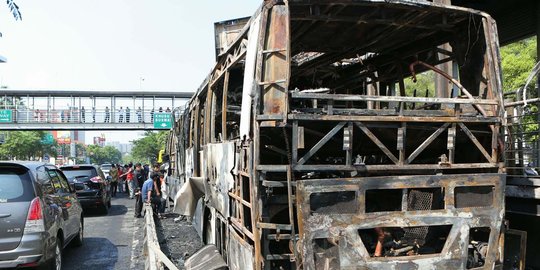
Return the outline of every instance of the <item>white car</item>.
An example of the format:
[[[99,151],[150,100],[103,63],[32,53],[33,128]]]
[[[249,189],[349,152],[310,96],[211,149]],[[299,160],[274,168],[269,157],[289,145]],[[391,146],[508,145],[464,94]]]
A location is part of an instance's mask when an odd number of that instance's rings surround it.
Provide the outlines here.
[[[109,176],[109,172],[112,167],[112,164],[104,164],[100,165],[100,167],[101,169],[105,175],[105,177],[108,177]]]

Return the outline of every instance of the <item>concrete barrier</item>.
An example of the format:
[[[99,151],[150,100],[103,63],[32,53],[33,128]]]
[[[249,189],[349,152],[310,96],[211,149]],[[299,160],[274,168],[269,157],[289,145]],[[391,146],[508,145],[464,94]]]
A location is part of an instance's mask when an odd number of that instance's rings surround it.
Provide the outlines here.
[[[155,224],[153,217],[153,210],[150,204],[145,204],[144,207],[145,224],[144,229],[144,241],[143,245],[145,258],[145,270],[164,270],[164,265],[170,270],[179,270],[174,263],[170,261],[168,257],[162,252],[160,248],[159,243],[157,236]]]

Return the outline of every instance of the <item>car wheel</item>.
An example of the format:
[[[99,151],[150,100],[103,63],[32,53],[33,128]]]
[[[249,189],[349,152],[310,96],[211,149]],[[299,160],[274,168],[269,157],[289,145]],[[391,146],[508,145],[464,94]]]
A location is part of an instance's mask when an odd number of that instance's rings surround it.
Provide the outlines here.
[[[56,245],[55,245],[53,257],[45,267],[41,267],[41,269],[54,270],[61,270],[62,266],[62,243],[61,238],[57,237]]]
[[[73,240],[73,245],[78,247],[83,245],[84,235],[84,225],[82,217],[81,218],[79,222],[79,231],[77,235]]]

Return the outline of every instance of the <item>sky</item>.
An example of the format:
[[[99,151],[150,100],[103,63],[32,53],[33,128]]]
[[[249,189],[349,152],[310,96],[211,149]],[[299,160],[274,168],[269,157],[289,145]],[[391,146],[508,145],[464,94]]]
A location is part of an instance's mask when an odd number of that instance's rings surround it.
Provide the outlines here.
[[[194,92],[209,73],[215,62],[214,41],[214,22],[242,17],[251,16],[263,1],[251,0],[230,0],[226,1],[206,0],[191,1],[173,0],[94,0],[90,1],[64,0],[15,0],[22,14],[22,21],[16,21],[5,2],[0,3],[0,55],[7,58],[7,63],[0,64],[0,85],[15,89],[97,90],[126,91],[133,90]],[[93,137],[104,133],[108,141],[126,142],[137,137],[142,132],[99,132],[86,133],[87,144]]]

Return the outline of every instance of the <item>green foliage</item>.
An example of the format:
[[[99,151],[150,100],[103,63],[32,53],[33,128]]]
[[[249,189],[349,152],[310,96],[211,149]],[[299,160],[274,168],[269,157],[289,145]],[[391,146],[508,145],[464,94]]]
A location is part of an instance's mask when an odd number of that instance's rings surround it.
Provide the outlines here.
[[[13,1],[15,0],[8,0],[6,1],[9,8],[15,19],[16,20],[22,20],[22,18],[18,5]]]
[[[157,160],[160,150],[164,149],[168,131],[160,131],[158,132],[148,131],[145,133],[145,137],[133,141],[133,145],[132,154],[133,158],[142,162],[152,164]]]
[[[406,95],[412,97],[416,89],[416,97],[426,97],[426,92],[428,93],[428,97],[435,97],[435,73],[432,71],[428,71],[416,75],[417,81],[413,82],[412,78],[407,78],[404,80]]]
[[[537,40],[534,36],[533,38],[529,38],[507,45],[501,48],[501,52],[503,77],[503,88],[505,92],[515,91],[524,86],[527,78],[534,66],[540,59],[537,59],[536,51],[537,47]],[[534,104],[532,104],[524,108],[525,112],[524,113],[525,115],[521,121],[521,132],[524,132],[526,141],[533,142],[539,140],[537,133],[539,126],[537,120],[538,107]],[[527,93],[527,98],[532,98],[537,97],[536,91],[533,91],[537,81],[533,80],[529,85]]]
[[[96,145],[89,145],[86,150],[87,154],[90,159],[91,163],[95,164],[112,163],[118,163],[122,160],[122,156],[119,150],[112,146],[107,146],[103,147]]]
[[[135,161],[132,155],[130,154],[125,154],[122,158],[122,162],[123,164],[127,164],[131,162],[135,164],[140,161]]]
[[[505,91],[513,91],[518,89],[524,85],[527,77],[538,60],[536,53],[537,40],[534,36],[533,38],[529,38],[507,45],[501,48],[501,52],[503,77],[503,87]],[[531,89],[534,89],[534,83],[531,83]]]
[[[0,145],[0,159],[7,159],[30,160],[37,160],[45,154],[48,154],[55,157],[57,154],[56,149],[58,144],[49,145],[43,144],[42,139],[45,135],[45,131],[13,131],[8,133],[4,144]]]

